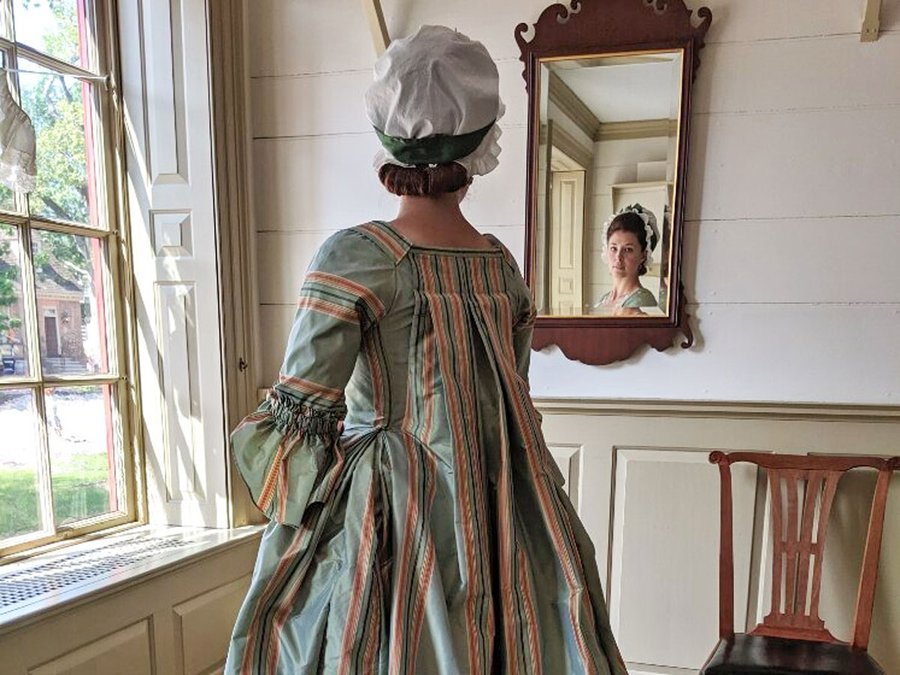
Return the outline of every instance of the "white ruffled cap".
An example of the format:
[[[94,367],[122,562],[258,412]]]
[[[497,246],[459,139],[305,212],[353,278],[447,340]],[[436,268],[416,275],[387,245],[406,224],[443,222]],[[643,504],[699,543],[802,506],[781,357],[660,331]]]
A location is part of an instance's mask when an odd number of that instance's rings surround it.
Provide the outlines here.
[[[499,77],[496,65],[484,45],[444,26],[422,26],[414,35],[393,41],[374,67],[375,80],[365,94],[367,117],[373,126],[388,136],[409,139],[419,139],[437,135],[461,135],[479,130],[501,117],[505,109],[499,97]],[[470,176],[487,174],[498,165],[500,128],[494,124],[474,152],[455,161],[466,168]],[[375,170],[387,163],[410,166],[397,160],[386,150],[381,150],[375,157]]]

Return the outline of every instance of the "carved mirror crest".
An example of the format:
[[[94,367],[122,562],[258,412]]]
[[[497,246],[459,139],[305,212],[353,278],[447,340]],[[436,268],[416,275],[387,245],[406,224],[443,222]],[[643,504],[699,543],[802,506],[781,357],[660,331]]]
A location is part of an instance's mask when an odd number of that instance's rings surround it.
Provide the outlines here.
[[[529,98],[526,253],[526,276],[538,310],[533,349],[555,344],[569,357],[589,364],[608,364],[625,358],[646,343],[661,351],[672,346],[679,334],[684,334],[683,349],[693,344],[682,286],[682,238],[692,83],[712,15],[708,8],[698,10],[699,24],[694,26],[684,0],[575,0],[547,7],[534,25],[534,36],[527,41],[528,24],[519,24],[515,29]]]

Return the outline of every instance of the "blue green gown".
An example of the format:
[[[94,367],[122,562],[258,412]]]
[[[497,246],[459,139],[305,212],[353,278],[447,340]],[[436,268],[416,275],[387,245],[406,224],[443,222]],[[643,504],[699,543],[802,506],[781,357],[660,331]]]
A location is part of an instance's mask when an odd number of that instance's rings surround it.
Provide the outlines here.
[[[482,674],[621,674],[626,672],[610,627],[591,543],[564,490],[562,477],[544,442],[526,382],[535,309],[529,292],[509,253],[495,240],[491,249],[440,249],[412,245],[386,223],[374,222],[336,233],[321,247],[306,275],[281,371],[265,402],[233,432],[231,448],[254,500],[271,520],[263,535],[249,591],[239,613],[228,652],[225,673]]]

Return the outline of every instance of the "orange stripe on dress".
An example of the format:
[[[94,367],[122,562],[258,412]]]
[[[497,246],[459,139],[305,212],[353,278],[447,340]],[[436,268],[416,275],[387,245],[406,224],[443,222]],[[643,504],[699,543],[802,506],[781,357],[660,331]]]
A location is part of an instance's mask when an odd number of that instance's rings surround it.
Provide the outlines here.
[[[394,236],[384,231],[384,228],[374,223],[366,223],[357,227],[356,229],[363,231],[375,239],[383,245],[399,260],[405,253],[404,247],[398,242]]]
[[[306,309],[318,312],[349,323],[358,323],[359,317],[355,309],[351,309],[338,304],[316,298],[305,296],[300,299],[297,305],[298,309]]]
[[[515,357],[514,346],[511,340],[513,331],[512,320],[509,297],[504,293],[499,293],[492,296],[497,302],[499,309],[499,320],[503,330],[503,335],[508,337],[509,339],[503,341],[503,353],[508,356],[512,356],[515,362]],[[492,284],[494,288],[502,288],[503,284],[499,260],[491,260],[489,270]]]
[[[569,616],[578,649],[584,664],[592,664],[592,655],[586,644],[579,617],[579,607],[585,615],[585,621],[591,633],[596,633],[592,611],[587,594],[579,587],[576,569],[576,563],[583,578],[584,574],[578,554],[563,535],[562,528],[567,526],[558,510],[561,504],[553,502],[554,497],[551,493],[555,486],[550,484],[551,479],[546,473],[537,454],[540,450],[540,439],[536,437],[523,403],[522,397],[517,395],[511,397],[517,424],[525,432],[526,454],[545,521],[549,529],[556,550],[559,554],[569,593]],[[516,382],[510,365],[505,360],[501,362],[505,377],[515,388]],[[488,325],[489,333],[496,349],[500,349],[499,340],[493,326]]]
[[[403,630],[407,609],[406,604],[408,578],[411,572],[413,543],[413,535],[418,523],[418,507],[416,499],[416,492],[418,481],[417,469],[418,469],[412,438],[404,433],[403,438],[407,455],[408,469],[408,488],[406,515],[403,532],[403,544],[398,564],[399,572],[392,603],[392,635],[390,667],[390,673],[401,673],[401,661],[406,658],[406,648],[409,638]]]
[[[515,394],[512,398],[514,414],[518,425],[523,429],[526,443],[526,456],[535,481],[535,486],[545,519],[556,549],[561,555],[561,561],[569,590],[570,606],[570,620],[579,650],[583,661],[589,661],[591,656],[584,642],[584,637],[580,630],[577,612],[579,602],[571,602],[578,599],[585,600],[584,593],[577,589],[577,575],[574,568],[573,557],[579,562],[577,552],[572,550],[559,528],[566,526],[557,515],[559,504],[553,504],[553,497],[548,490],[549,480],[536,453],[541,441],[535,436],[526,411],[523,406],[523,399],[518,389],[512,365],[504,359],[501,363],[501,369],[506,380],[511,383]],[[490,322],[486,322],[489,336],[495,353],[501,351],[504,343],[497,334],[496,327]],[[588,611],[588,624],[593,628],[592,611]]]
[[[265,612],[261,612],[259,608],[266,605],[274,595],[282,589],[284,584],[284,575],[287,570],[295,561],[297,553],[303,548],[310,533],[309,526],[301,524],[289,546],[280,559],[277,567],[265,587],[256,605],[253,619],[247,633],[246,645],[240,667],[241,675],[254,675],[258,672],[254,665],[257,643],[260,639],[260,625]],[[275,643],[275,652],[274,656],[276,663],[278,656],[278,644],[277,635],[273,634],[273,638],[270,642],[270,651],[268,655],[271,659],[271,641]]]
[[[372,383],[374,420],[376,424],[381,424],[384,417],[384,379],[382,371],[382,366],[376,346],[376,332],[370,332],[366,338],[363,345],[369,367]]]
[[[374,487],[376,478],[373,474],[369,487],[362,523],[362,534],[350,596],[351,600],[344,629],[341,650],[341,660],[339,675],[344,675],[350,672],[351,655],[358,632],[363,598],[366,582],[372,572],[372,561],[374,549],[375,491]]]
[[[266,512],[269,508],[282,467],[281,462],[286,452],[285,446],[288,442],[288,438],[284,438],[279,445],[268,473],[265,478],[258,502],[258,506],[262,511]]]
[[[530,658],[535,667],[534,675],[539,675],[542,671],[542,661],[536,616],[532,582],[528,572],[528,562],[524,552],[520,548],[517,552],[519,560],[519,585],[525,609],[525,624],[528,637]]]
[[[482,319],[486,324],[493,350],[499,360],[505,360],[507,364],[500,364],[501,371],[506,366],[517,367],[512,341],[512,324],[509,300],[505,293],[490,290],[502,288],[501,261],[497,259],[490,259],[485,268],[472,275],[473,284],[482,314]],[[522,551],[516,551],[514,540],[514,525],[510,520],[510,509],[502,509],[499,514],[500,526],[498,536],[500,547],[500,583],[504,594],[513,594],[520,598],[525,608],[524,623],[528,636],[530,661],[540,671],[540,653],[534,607],[533,591],[528,583],[527,561]],[[510,504],[512,500],[512,488],[509,477],[510,466],[509,440],[501,421],[500,463],[498,493],[498,505]],[[517,651],[518,639],[514,630],[515,608],[503,607],[506,618],[504,636],[509,654]],[[504,339],[498,339],[495,326],[499,326]],[[517,672],[518,663],[512,664]]]
[[[452,312],[453,330],[447,335],[461,336],[468,335],[466,317],[467,313],[459,293],[455,292],[447,294],[447,301]],[[476,444],[479,438],[479,430],[477,426],[477,416],[473,413],[478,409],[473,389],[469,387],[462,387],[463,419]],[[473,467],[473,475],[476,489],[475,493],[476,505],[481,507],[479,514],[486,513],[484,502],[485,489],[484,476],[481,464],[477,463]],[[474,383],[473,365],[469,358],[469,349],[456,351],[463,351],[466,357],[459,360],[461,374],[460,381],[467,383]],[[454,278],[453,271],[449,257],[444,257],[441,261],[445,278]],[[487,557],[487,542],[482,538],[479,542],[483,556]],[[479,262],[479,259],[469,259],[466,273],[471,275],[471,266]]]
[[[250,414],[243,418],[241,422],[237,426],[232,433],[236,433],[238,431],[251,424],[259,422],[269,417],[270,413],[267,411],[259,411]]]
[[[385,307],[379,298],[370,289],[363,285],[348,279],[333,274],[317,271],[307,273],[306,281],[324,284],[349,293],[363,300],[377,317],[382,317],[385,312]]]
[[[413,645],[409,654],[409,661],[415,665],[423,620],[424,608],[427,595],[427,591],[431,584],[435,563],[435,550],[430,528],[426,526],[422,535],[426,538],[425,544],[426,550],[418,583],[415,603],[412,615]],[[426,462],[424,475],[426,487],[426,493],[425,497],[427,506],[426,513],[430,512],[436,489],[434,475],[437,469],[435,459],[431,453],[425,453]]]
[[[449,342],[450,335],[459,335],[460,327],[458,319],[452,329],[445,321],[442,309],[442,299],[437,290],[436,276],[431,257],[423,257],[421,263],[424,280],[431,310],[431,314],[441,365],[449,368],[452,348]],[[462,520],[465,562],[467,578],[473,581],[480,580],[474,554],[477,543],[472,526],[477,514],[472,511],[473,503],[477,498],[463,470],[457,473],[458,481],[458,500],[463,516]],[[464,423],[457,398],[452,394],[452,380],[441,370],[447,386],[448,418],[455,437],[454,450],[455,467],[464,467],[469,459],[462,440],[465,436]],[[466,618],[470,627],[476,627],[475,607],[479,589],[477,583],[468,583],[466,597]],[[468,653],[469,672],[481,672],[485,670],[482,666],[483,656],[471,639],[467,641]],[[457,350],[460,357],[460,380],[464,380],[468,370],[467,353],[465,349]],[[492,623],[488,616],[487,632],[491,633]],[[450,270],[441,270],[451,279]]]
[[[509,441],[506,427],[501,421],[500,432],[501,436],[497,491],[498,517],[499,525],[498,529],[500,580],[501,597],[519,596],[519,592],[514,583],[513,576],[513,561],[515,553],[513,525],[510,520],[513,498],[511,482],[512,469],[510,465]],[[507,653],[515,653],[517,645],[517,639],[514,628],[516,616],[508,617],[509,612],[515,614],[512,608],[501,608],[507,616],[504,622],[506,646]],[[513,661],[510,665],[516,664],[511,671],[512,675],[518,672],[518,661]]]
[[[283,384],[300,393],[312,396],[318,396],[334,402],[340,402],[343,397],[343,390],[332,388],[306,379],[279,373],[279,383]]]
[[[280,657],[280,642],[278,638],[281,634],[284,626],[296,606],[297,597],[304,588],[304,581],[311,562],[308,550],[302,573],[289,578],[289,584],[280,581],[284,574],[296,561],[296,553],[301,547],[294,548],[299,542],[296,537],[289,549],[280,560],[278,567],[270,580],[270,585],[274,585],[273,592],[277,589],[282,589],[286,591],[271,623],[271,632],[267,657],[267,673],[277,672],[278,661]],[[306,526],[302,523],[298,531],[307,534],[311,534],[310,526]],[[343,465],[343,457],[339,454],[338,468]],[[330,498],[330,494],[323,499],[326,503]],[[335,450],[339,451],[339,444],[335,443]]]
[[[425,405],[424,418],[422,429],[422,437],[430,443],[435,413],[436,398],[433,394],[436,388],[435,366],[436,354],[435,340],[433,332],[429,332],[424,336],[423,353],[423,396]]]
[[[269,649],[267,655],[267,666],[266,673],[279,673],[278,664],[280,657],[281,635],[284,625],[296,606],[296,599],[303,587],[304,574],[300,575],[295,575],[290,586],[287,588],[287,592],[273,617],[269,642]]]
[[[346,463],[346,456],[341,446],[340,437],[343,431],[343,422],[338,424],[338,432],[331,449],[335,459],[327,473],[328,478],[322,499],[323,502],[328,502],[332,494],[342,477],[342,473]]]
[[[510,521],[512,498],[510,455],[510,444],[506,426],[502,418],[498,425],[500,437],[498,464],[499,481],[497,487],[499,562],[499,571],[500,597],[519,596],[513,577],[513,565],[515,553],[513,525]],[[471,275],[473,287],[482,313],[480,320],[486,324],[489,335],[493,333],[493,323],[496,319],[498,301],[488,290],[483,270],[475,270]],[[515,627],[515,611],[513,607],[502,606],[505,647],[507,655],[517,653],[518,642]],[[507,664],[512,675],[518,673],[519,663],[517,659]],[[498,358],[502,359],[504,355],[496,352]]]
[[[278,496],[278,522],[284,522],[287,509],[287,499],[290,487],[290,463],[295,454],[289,452],[283,461],[283,465],[279,481]]]
[[[383,600],[380,572],[378,569],[373,580],[373,591],[370,597],[369,602],[373,608],[369,613],[369,620],[364,628],[363,641],[365,645],[364,657],[363,663],[368,664],[374,663],[375,659],[375,655],[380,643],[381,631],[382,610]]]
[[[489,270],[492,284],[492,288],[499,290],[499,289],[503,288],[502,276],[499,261],[495,259],[489,259]]]

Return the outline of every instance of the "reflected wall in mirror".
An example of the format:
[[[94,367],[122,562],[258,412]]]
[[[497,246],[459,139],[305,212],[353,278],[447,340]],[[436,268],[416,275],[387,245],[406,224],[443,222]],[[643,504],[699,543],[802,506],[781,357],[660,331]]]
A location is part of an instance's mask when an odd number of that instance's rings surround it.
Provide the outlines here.
[[[584,58],[541,59],[538,83],[541,92],[538,187],[533,288],[538,314],[554,316],[667,316],[672,226],[677,165],[683,51],[671,50]]]
[[[690,92],[711,14],[707,8],[699,9],[700,22],[696,27],[683,0],[572,0],[547,7],[532,28],[522,23],[516,29],[529,99],[526,278],[533,292],[538,313],[533,348],[557,344],[568,357],[599,365],[626,358],[644,343],[661,350],[671,347],[678,334],[684,334],[683,348],[693,344],[685,310],[681,273],[681,249],[690,113]]]

